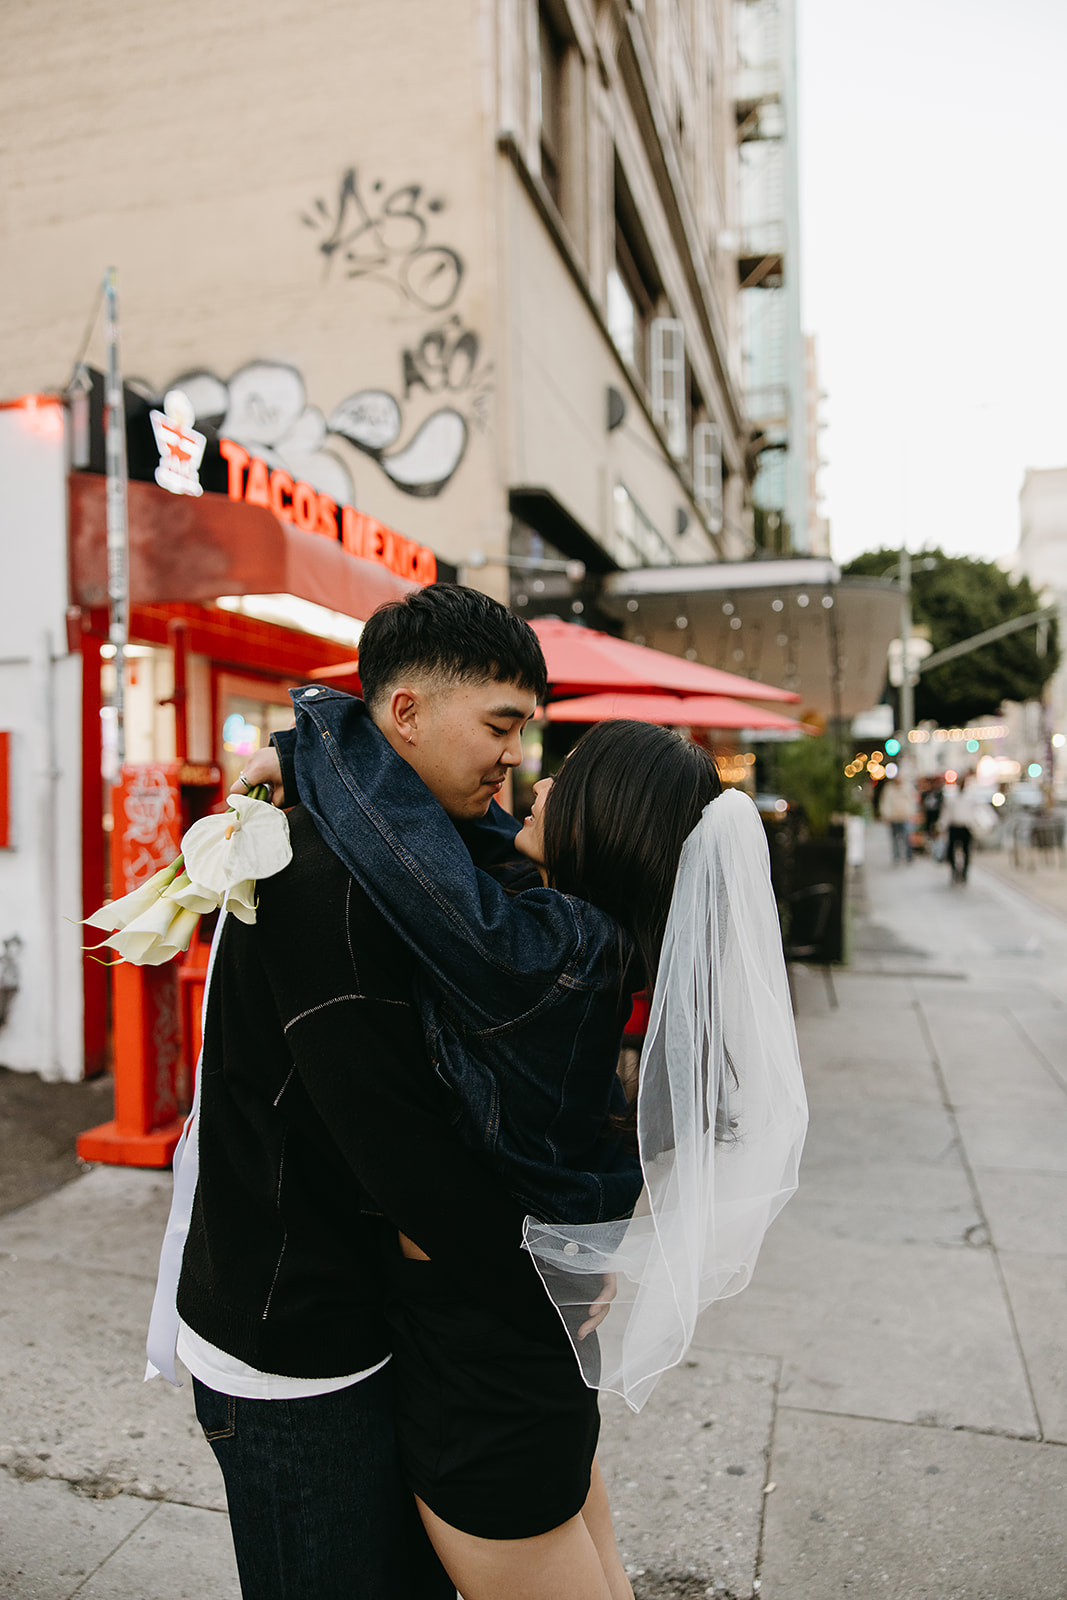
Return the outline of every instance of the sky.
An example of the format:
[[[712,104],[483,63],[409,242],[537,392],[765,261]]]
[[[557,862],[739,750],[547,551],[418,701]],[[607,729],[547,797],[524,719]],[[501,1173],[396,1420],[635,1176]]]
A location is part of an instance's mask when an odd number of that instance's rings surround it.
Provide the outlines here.
[[[802,291],[804,327],[816,335],[826,429],[822,436],[824,512],[830,519],[832,554],[841,561],[878,546],[941,547],[985,559],[1010,557],[1018,539],[1018,493],[1027,467],[1067,466],[1067,0],[797,0]]]

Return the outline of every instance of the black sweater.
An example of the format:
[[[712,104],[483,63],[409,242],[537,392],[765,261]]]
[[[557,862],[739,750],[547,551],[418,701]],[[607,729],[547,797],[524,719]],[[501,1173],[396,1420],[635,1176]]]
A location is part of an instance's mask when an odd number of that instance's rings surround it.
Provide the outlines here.
[[[460,1294],[508,1308],[521,1325],[556,1318],[527,1255],[519,1249],[522,1212],[481,1157],[464,1146],[452,1130],[456,1109],[452,1092],[432,1073],[410,997],[412,957],[320,837],[307,813],[299,806],[289,816],[294,858],[284,872],[260,883],[257,922],[249,927],[230,917],[220,939],[207,1007],[199,1136],[200,1172],[178,1292],[179,1314],[200,1336],[259,1370],[300,1377],[337,1376],[372,1366],[389,1351],[382,1306],[381,1253],[390,1220],[447,1269]]]

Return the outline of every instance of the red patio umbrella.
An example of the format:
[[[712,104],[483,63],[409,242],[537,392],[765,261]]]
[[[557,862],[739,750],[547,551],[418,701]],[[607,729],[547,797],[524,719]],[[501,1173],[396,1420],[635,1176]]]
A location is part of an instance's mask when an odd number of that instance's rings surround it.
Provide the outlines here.
[[[545,655],[553,701],[571,695],[630,690],[702,695],[728,695],[736,698],[797,703],[800,695],[607,635],[603,632],[553,619],[537,619],[531,623]]]
[[[703,695],[680,696],[651,693],[604,693],[552,702],[544,709],[547,719],[554,722],[591,723],[618,718],[646,721],[658,724],[720,730],[742,730],[811,733],[815,731],[804,723],[725,696]]]
[[[356,695],[361,695],[362,689],[358,671],[358,658],[330,666],[313,669],[307,674],[310,679],[325,682],[331,687]]]
[[[599,631],[554,619],[536,619],[531,623],[545,654],[552,701],[575,695],[623,691],[729,697],[736,699],[797,703],[800,695],[617,638]],[[314,670],[308,676],[349,692],[361,693],[357,658],[347,663]],[[737,726],[754,726],[751,721]]]

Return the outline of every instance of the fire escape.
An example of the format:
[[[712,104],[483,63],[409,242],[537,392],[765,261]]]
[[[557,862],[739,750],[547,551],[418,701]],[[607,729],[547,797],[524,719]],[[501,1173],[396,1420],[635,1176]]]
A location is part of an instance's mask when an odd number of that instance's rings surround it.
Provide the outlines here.
[[[750,449],[755,461],[753,492],[756,541],[769,554],[790,554],[793,543],[788,486],[788,459],[796,405],[791,400],[790,339],[796,337],[786,275],[797,266],[788,256],[795,246],[789,228],[789,187],[791,166],[786,107],[792,20],[790,0],[735,0],[735,35],[737,50],[735,93],[741,230],[738,255],[747,410],[752,428]]]

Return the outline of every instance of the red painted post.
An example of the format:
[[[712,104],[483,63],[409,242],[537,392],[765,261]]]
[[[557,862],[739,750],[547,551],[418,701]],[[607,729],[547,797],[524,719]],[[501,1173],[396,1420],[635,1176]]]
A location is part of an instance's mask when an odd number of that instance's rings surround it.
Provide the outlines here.
[[[115,1119],[78,1136],[77,1153],[86,1161],[153,1167],[169,1165],[184,1122],[178,1113],[176,1086],[181,1053],[181,1023],[177,962],[158,967],[143,967],[122,963],[111,967],[115,1094]],[[179,782],[180,762],[124,766],[121,781],[113,790],[112,889],[116,898],[131,892],[179,854],[182,822]]]
[[[174,686],[172,699],[175,713],[175,755],[180,762],[188,759],[187,664],[187,623],[179,618],[171,618],[166,627],[173,654],[173,676]]]

